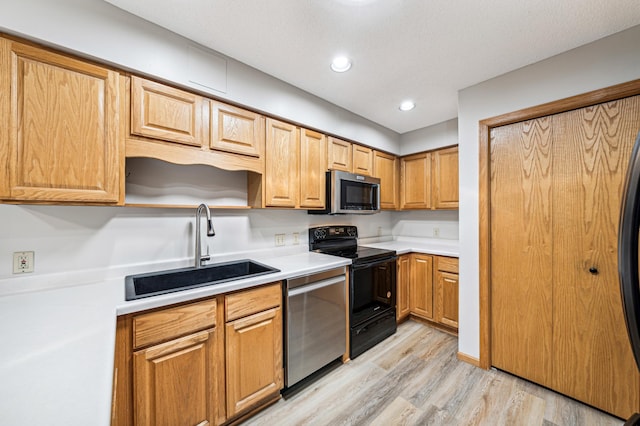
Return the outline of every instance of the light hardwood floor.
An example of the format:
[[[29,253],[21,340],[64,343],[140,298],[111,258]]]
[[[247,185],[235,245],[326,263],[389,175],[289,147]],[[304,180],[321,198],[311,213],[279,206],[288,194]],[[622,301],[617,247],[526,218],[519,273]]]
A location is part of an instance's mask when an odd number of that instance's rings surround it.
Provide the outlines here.
[[[295,395],[277,402],[242,425],[493,425],[599,425],[623,425],[623,421],[556,393],[503,372],[495,370],[485,371],[456,359],[457,339],[420,323],[409,321],[400,325],[396,334],[352,361],[332,371]]]

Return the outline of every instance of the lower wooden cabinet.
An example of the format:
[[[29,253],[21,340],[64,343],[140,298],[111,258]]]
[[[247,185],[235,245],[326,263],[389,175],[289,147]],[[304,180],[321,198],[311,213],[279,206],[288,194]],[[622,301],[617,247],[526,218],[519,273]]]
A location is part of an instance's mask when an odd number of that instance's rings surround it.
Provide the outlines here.
[[[121,316],[117,319],[112,426],[205,425],[211,426],[235,421],[252,410],[256,410],[279,397],[283,384],[282,294],[280,282],[228,294],[151,311]]]
[[[133,358],[134,383],[135,425],[142,426],[214,425],[216,418],[217,395],[214,383],[217,379],[215,365],[215,339],[216,329],[210,329],[135,352]]]
[[[397,266],[396,281],[397,285],[396,300],[397,301],[396,312],[397,321],[399,322],[406,318],[410,313],[410,294],[409,289],[410,283],[411,261],[411,254],[406,254],[398,257],[397,262]]]
[[[435,305],[435,321],[456,329],[458,328],[458,289],[459,285],[458,270],[458,259],[438,256],[435,259],[434,281],[436,302]]]
[[[270,396],[277,395],[283,385],[282,356],[282,319],[280,306],[226,323],[227,414],[232,417]]]
[[[410,296],[410,307],[411,313],[421,318],[432,320],[433,316],[433,257],[429,255],[419,254],[412,254],[411,263]]]
[[[457,331],[458,325],[458,259],[454,258],[417,253],[399,255],[397,263],[397,297],[396,316],[398,321],[402,321],[409,315],[441,326],[450,331]]]

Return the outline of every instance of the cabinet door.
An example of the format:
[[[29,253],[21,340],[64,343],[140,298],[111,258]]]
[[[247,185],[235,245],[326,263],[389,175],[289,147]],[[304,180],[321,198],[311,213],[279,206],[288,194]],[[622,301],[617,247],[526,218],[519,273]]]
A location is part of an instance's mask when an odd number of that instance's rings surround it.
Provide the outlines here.
[[[0,159],[5,166],[0,174],[0,198],[25,201],[79,202],[115,203],[119,200],[121,169],[124,163],[124,148],[119,136],[119,104],[118,73],[92,64],[42,49],[0,38],[0,111],[5,119],[0,136]]]
[[[411,313],[423,318],[433,320],[433,260],[432,256],[419,254],[413,254],[411,261],[410,301],[410,307]]]
[[[459,199],[458,154],[458,146],[439,150],[433,152],[433,189],[433,207],[436,209],[458,209]]]
[[[398,160],[396,156],[377,151],[374,151],[374,171],[373,175],[381,180],[380,203],[382,209],[390,209],[394,210],[398,208],[398,179],[399,175],[398,166]]]
[[[203,105],[203,98],[197,95],[157,83],[133,76],[131,80],[131,132],[137,135],[199,147],[203,145],[203,138],[208,134],[204,130],[202,109]]]
[[[411,310],[410,301],[411,256],[407,254],[398,257],[397,264],[397,313],[396,311],[397,320],[400,321],[409,315]]]
[[[427,209],[431,208],[431,153],[421,153],[402,158],[401,163],[401,181],[402,185],[401,192],[401,209]]]
[[[265,165],[266,207],[296,207],[298,204],[299,182],[299,134],[296,127],[290,124],[267,118],[266,159]]]
[[[353,144],[352,154],[353,158],[353,173],[370,176],[374,175],[373,174],[373,150],[367,147],[355,144]]]
[[[326,160],[326,136],[317,132],[305,129],[300,129],[300,208],[325,208],[326,184],[325,168]]]
[[[458,274],[442,271],[436,271],[435,278],[436,298],[435,321],[440,323],[458,329]]]
[[[256,157],[260,157],[264,149],[265,141],[264,118],[262,115],[221,103],[212,100],[210,104],[211,116],[211,130],[210,147],[213,149]]]
[[[352,144],[348,142],[336,138],[330,137],[328,139],[328,161],[327,168],[333,170],[338,170],[352,172],[353,159],[352,156]]]
[[[215,354],[214,349],[215,329],[197,333],[136,352],[133,357],[134,369],[134,410],[135,424],[139,426],[176,426],[215,425],[216,387],[214,382],[215,370]]]
[[[278,393],[283,385],[282,323],[281,308],[277,307],[226,323],[227,416],[231,418],[262,399]]]

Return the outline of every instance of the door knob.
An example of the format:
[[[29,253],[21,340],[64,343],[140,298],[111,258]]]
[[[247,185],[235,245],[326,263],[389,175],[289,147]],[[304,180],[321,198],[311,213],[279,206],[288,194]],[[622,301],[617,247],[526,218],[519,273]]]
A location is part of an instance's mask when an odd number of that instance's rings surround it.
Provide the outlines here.
[[[597,275],[598,273],[598,269],[595,267],[593,266],[589,268],[589,272],[594,275]]]

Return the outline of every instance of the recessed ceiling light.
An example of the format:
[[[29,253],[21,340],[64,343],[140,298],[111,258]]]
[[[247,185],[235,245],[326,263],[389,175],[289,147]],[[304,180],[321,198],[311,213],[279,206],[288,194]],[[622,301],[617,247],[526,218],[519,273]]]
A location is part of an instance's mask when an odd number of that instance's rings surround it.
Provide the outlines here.
[[[348,71],[351,67],[351,65],[352,65],[348,57],[343,56],[339,56],[339,57],[334,58],[331,64],[331,69],[336,72],[340,72],[339,73]]]
[[[415,108],[415,104],[413,101],[407,100],[408,101],[404,101],[400,104],[399,109],[402,111],[409,111]]]

